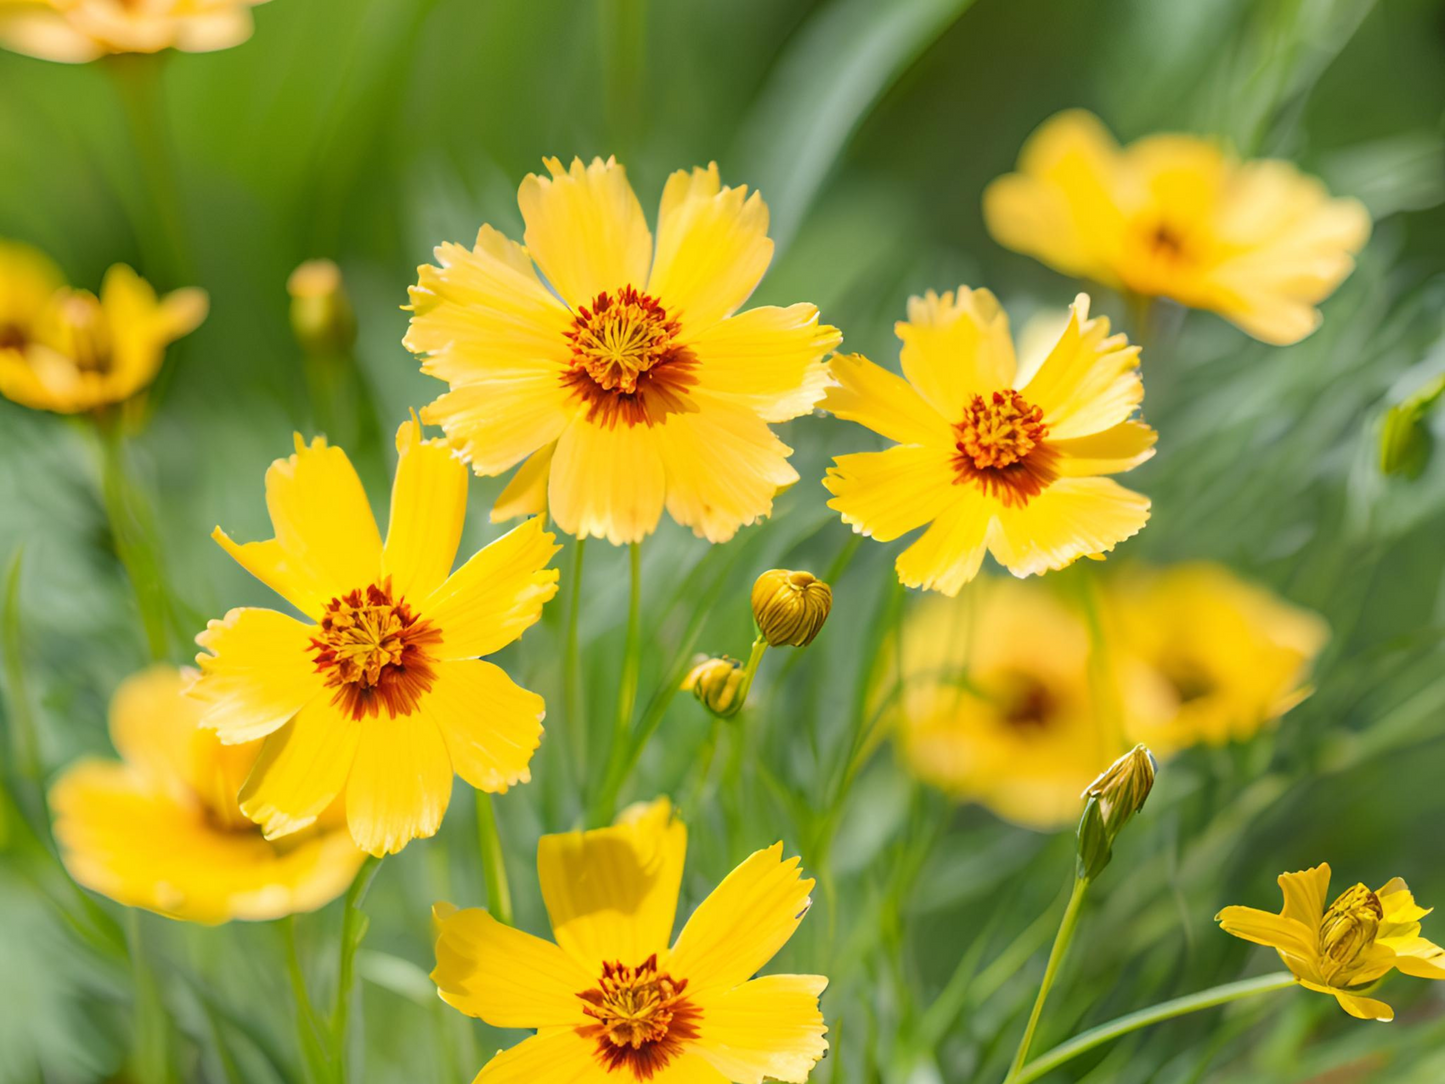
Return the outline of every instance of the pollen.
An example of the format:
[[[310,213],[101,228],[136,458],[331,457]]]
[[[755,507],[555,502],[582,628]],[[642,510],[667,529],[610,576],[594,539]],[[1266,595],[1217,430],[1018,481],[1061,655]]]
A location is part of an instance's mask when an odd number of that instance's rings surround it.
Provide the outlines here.
[[[1319,946],[1322,974],[1326,982],[1333,985],[1348,985],[1350,976],[1363,963],[1374,944],[1384,912],[1378,895],[1362,884],[1356,884],[1338,897],[1322,917],[1319,933]]]
[[[605,963],[598,986],[577,994],[585,1004],[584,1013],[597,1022],[578,1029],[582,1037],[596,1040],[596,1058],[608,1072],[620,1071],[636,1080],[649,1080],[682,1051],[684,1044],[697,1038],[700,1013],[685,997],[686,980],[676,980],[660,969],[655,954],[634,968],[617,962]]]
[[[330,600],[312,642],[317,671],[326,675],[326,685],[336,690],[332,701],[354,719],[378,716],[383,708],[391,718],[413,713],[421,696],[430,690],[435,674],[428,648],[440,641],[440,633],[425,621],[418,619],[404,600],[393,599],[389,580]]]
[[[1057,456],[1046,444],[1048,430],[1041,408],[1031,404],[1016,391],[1007,390],[974,396],[965,408],[962,421],[954,427],[955,435],[957,482],[975,482],[988,493],[1001,499],[1005,505],[1021,505],[1044,490],[1058,476],[1054,466]]]

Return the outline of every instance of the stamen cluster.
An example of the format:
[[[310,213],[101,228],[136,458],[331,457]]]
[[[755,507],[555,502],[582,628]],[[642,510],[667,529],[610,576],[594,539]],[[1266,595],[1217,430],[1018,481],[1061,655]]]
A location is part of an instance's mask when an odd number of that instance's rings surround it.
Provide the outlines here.
[[[1025,504],[1057,478],[1056,455],[1045,443],[1048,432],[1041,408],[1031,404],[1016,391],[1010,389],[974,396],[965,408],[962,421],[954,426],[956,454],[954,461],[958,482],[973,482],[1008,506]]]
[[[1364,962],[1375,941],[1384,912],[1379,896],[1362,884],[1357,884],[1339,896],[1324,914],[1319,931],[1319,948],[1322,974],[1326,982],[1332,985],[1349,985],[1350,977]]]
[[[337,690],[332,700],[354,719],[377,715],[383,707],[391,718],[412,713],[421,695],[430,690],[435,675],[426,647],[440,641],[440,633],[424,621],[418,619],[404,599],[393,600],[389,580],[330,600],[312,641],[317,671],[327,674],[326,685]]]
[[[655,953],[635,968],[617,962],[605,963],[598,986],[577,994],[586,1004],[583,1012],[598,1023],[579,1029],[583,1037],[597,1039],[596,1057],[608,1071],[629,1069],[636,1080],[649,1080],[683,1049],[685,1043],[697,1038],[698,1010],[684,996],[687,980],[676,980],[659,969]]]

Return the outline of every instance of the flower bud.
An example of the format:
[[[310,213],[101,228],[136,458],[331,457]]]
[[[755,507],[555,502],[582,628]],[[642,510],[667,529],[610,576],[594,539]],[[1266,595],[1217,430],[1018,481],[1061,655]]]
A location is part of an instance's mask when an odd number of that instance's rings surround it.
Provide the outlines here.
[[[1445,394],[1445,374],[1422,388],[1406,400],[1390,408],[1382,423],[1380,438],[1380,470],[1387,475],[1402,475],[1412,479],[1422,474],[1429,460],[1433,442],[1428,420],[1430,412]]]
[[[831,587],[808,572],[774,569],[764,573],[756,580],[751,593],[752,611],[761,634],[770,646],[806,646],[815,638],[830,613],[832,601]]]
[[[291,297],[290,320],[293,334],[305,353],[316,355],[333,355],[348,352],[355,342],[356,328],[354,313],[337,265],[331,260],[317,259],[304,262],[295,269],[288,279],[287,288]]]
[[[1120,831],[1144,806],[1155,780],[1155,763],[1147,748],[1141,743],[1119,758],[1087,787],[1082,796],[1088,801],[1078,829],[1078,877],[1093,879],[1108,865],[1112,857],[1112,847]]]
[[[736,714],[742,707],[746,690],[742,688],[745,672],[737,662],[725,657],[700,657],[684,680],[682,688],[693,692],[698,701],[711,713],[723,718],[728,718]]]

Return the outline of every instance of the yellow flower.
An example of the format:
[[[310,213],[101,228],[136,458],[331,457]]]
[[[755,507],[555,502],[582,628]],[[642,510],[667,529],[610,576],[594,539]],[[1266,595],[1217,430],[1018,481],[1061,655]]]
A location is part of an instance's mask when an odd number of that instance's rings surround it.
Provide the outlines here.
[[[988,228],[1002,245],[1035,257],[1062,272],[1140,295],[1168,297],[1188,307],[1215,311],[1258,339],[1275,344],[1291,344],[1313,332],[1322,318],[1314,306],[1330,294],[1353,269],[1353,255],[1363,247],[1372,228],[1367,210],[1355,200],[1330,198],[1323,185],[1282,160],[1239,161],[1210,140],[1178,134],[1153,135],[1121,149],[1095,116],[1074,109],[1051,118],[1029,138],[1019,155],[1018,172],[997,178],[984,193],[983,206]]]
[[[197,288],[181,289],[158,299],[153,288],[126,265],[115,265],[107,272],[99,298],[87,291],[64,287],[48,261],[19,245],[0,249],[0,288],[21,281],[23,292],[0,306],[0,394],[27,407],[64,413],[85,412],[125,401],[150,384],[161,366],[166,345],[192,331],[207,315],[207,295]]]
[[[892,724],[913,774],[957,798],[982,803],[1003,818],[1045,831],[1072,823],[1083,808],[1082,792],[1121,751],[1120,740],[1101,725],[1089,678],[1090,639],[1084,623],[1039,583],[987,578],[959,599],[930,598],[915,608],[902,629],[902,686],[883,718]],[[885,704],[895,681],[892,664],[881,668],[881,684],[874,690],[874,704]]]
[[[449,803],[454,771],[474,787],[494,793],[530,779],[528,763],[542,736],[543,700],[479,657],[498,651],[534,624],[557,589],[558,571],[545,567],[558,549],[538,518],[530,520],[484,548],[449,576],[463,528],[468,472],[442,441],[425,441],[415,420],[400,426],[389,530],[383,544],[356,472],[344,452],[319,438],[272,465],[266,476],[267,502],[276,538],[238,546],[217,527],[214,537],[241,565],[306,615],[303,621],[269,609],[235,608],[197,637],[201,675],[192,692],[206,704],[201,721],[228,744],[267,738],[240,796],[241,809],[273,839],[305,828],[344,791],[346,818],[356,844],[374,854],[399,851],[410,839],[434,835]]]
[[[1328,629],[1321,617],[1290,605],[1218,565],[1191,562],[1156,571],[1128,571],[1110,586],[1105,602],[1116,648],[1113,652],[1124,695],[1128,735],[1164,755],[1198,743],[1219,744],[1247,738],[1309,696],[1309,666],[1327,641]]]
[[[1325,906],[1331,873],[1328,863],[1305,871],[1282,874],[1278,879],[1285,900],[1280,915],[1244,906],[1227,906],[1215,917],[1225,931],[1239,938],[1276,949],[1287,967],[1304,987],[1334,996],[1347,1013],[1362,1019],[1390,1021],[1394,1014],[1391,1006],[1358,993],[1394,970],[1416,977],[1445,980],[1445,950],[1420,936],[1420,919],[1430,912],[1418,906],[1402,878],[1394,878],[1376,892],[1359,883],[1342,893],[1329,907]]]
[[[288,278],[287,289],[291,300],[289,314],[293,335],[306,354],[325,356],[343,354],[353,346],[356,338],[356,324],[354,311],[339,268],[334,261],[327,259],[311,259],[297,266]]]
[[[247,40],[254,29],[250,8],[263,0],[37,0],[0,0],[0,43],[10,50],[48,60],[80,64],[114,53],[154,53],[169,48],[190,52],[207,52],[230,48]]]
[[[886,543],[927,523],[932,526],[896,560],[902,583],[954,595],[977,574],[986,550],[1018,577],[1064,567],[1079,557],[1100,554],[1141,530],[1149,515],[1149,500],[1102,476],[1128,470],[1152,456],[1156,433],[1131,415],[1143,399],[1137,349],[1121,335],[1110,336],[1108,319],[1088,317],[1089,298],[1079,294],[1064,330],[1042,365],[1030,375],[1018,370],[1005,316],[991,292],[960,287],[959,291],[910,299],[907,322],[898,323],[904,380],[859,356],[836,356],[830,365],[837,382],[819,405],[839,417],[858,422],[898,444],[884,451],[838,456],[823,483],[835,497],[829,502],[856,531]]]
[[[538,873],[556,944],[499,923],[483,910],[437,905],[436,969],[431,974],[444,1001],[499,1028],[536,1029],[536,1035],[493,1057],[476,1078],[476,1084],[596,1084],[650,1081],[656,1084],[758,1084],[765,1079],[802,1084],[828,1048],[818,1000],[828,981],[818,975],[754,975],[783,947],[808,911],[813,880],[801,878],[798,859],[782,860],[782,842],[751,854],[699,905],[669,949],[686,849],[686,830],[664,799],[626,811],[613,828],[543,836],[538,845]]]
[[[673,518],[714,543],[726,541],[742,526],[769,514],[775,492],[797,480],[786,447],[767,426],[809,412],[827,381],[822,359],[842,338],[807,304],[759,307],[735,314],[759,282],[771,258],[767,208],[758,194],[721,186],[716,166],[672,173],[662,194],[656,245],[622,167],[610,159],[570,165],[547,158],[550,177],[526,176],[518,191],[527,248],[483,225],[473,249],[450,243],[436,248],[438,266],[422,266],[410,296],[414,315],[404,345],[423,357],[422,370],[452,386],[421,415],[442,428],[479,475],[499,475],[525,459],[493,509],[493,521],[546,510],[565,532],[620,544],[638,541],[654,530],[665,507]]]
[[[268,842],[239,812],[236,796],[261,747],[259,742],[224,747],[211,732],[199,728],[200,706],[182,694],[189,678],[173,668],[159,666],[130,677],[118,689],[111,705],[110,732],[124,762],[94,759],[73,764],[53,785],[49,797],[56,818],[55,833],[66,867],[79,883],[118,902],[209,925],[235,919],[266,920],[321,907],[346,889],[364,858],[335,816],[307,832],[278,843]]]

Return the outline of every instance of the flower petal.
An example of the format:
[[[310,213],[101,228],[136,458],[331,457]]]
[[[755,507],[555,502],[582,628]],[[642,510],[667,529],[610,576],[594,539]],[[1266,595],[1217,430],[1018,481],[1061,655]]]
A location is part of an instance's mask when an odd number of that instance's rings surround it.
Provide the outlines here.
[[[491,476],[504,472],[529,455],[554,441],[574,413],[567,405],[568,393],[561,383],[562,366],[549,366],[522,373],[499,373],[476,383],[457,386],[422,409],[421,420],[426,424],[440,426],[463,460],[480,476]]]
[[[455,558],[465,520],[468,471],[443,441],[422,440],[421,426],[413,419],[399,427],[396,442],[399,459],[393,486],[390,519],[383,557],[385,572],[391,578],[393,599],[424,600],[447,578]]]
[[[450,800],[454,774],[446,746],[430,713],[416,712],[391,718],[382,714],[353,723],[361,733],[346,787],[346,820],[357,846],[376,856],[399,852],[411,839],[431,837],[438,830]]]
[[[1128,345],[1124,334],[1110,336],[1108,318],[1089,319],[1089,296],[1080,293],[1072,306],[1070,319],[1056,346],[1021,391],[1028,401],[1042,408],[1052,440],[1065,440],[1094,434],[1113,427],[1126,420],[1143,399],[1143,385],[1137,372],[1140,348]]]
[[[596,1043],[580,1037],[573,1027],[545,1030],[494,1056],[474,1079],[473,1084],[590,1084],[602,1070],[596,1058]]]
[[[1422,937],[1400,938],[1389,946],[1397,953],[1392,963],[1400,972],[1416,977],[1435,980],[1445,980],[1445,949]]]
[[[943,418],[953,423],[963,419],[964,408],[973,396],[1012,387],[1017,366],[1007,318],[992,292],[959,287],[957,292],[933,293],[908,299],[908,320],[896,323],[895,332],[902,341],[901,364],[906,379]]]
[[[1019,577],[1062,568],[1078,558],[1112,551],[1115,545],[1140,531],[1149,518],[1150,500],[1104,477],[1060,478],[1022,507],[998,506],[988,537],[988,546],[995,559]]]
[[[541,697],[515,684],[499,667],[479,659],[438,663],[433,688],[421,702],[421,711],[433,721],[445,743],[452,768],[472,787],[492,793],[503,793],[512,785],[530,781],[529,763],[541,740],[545,705]]]
[[[259,757],[239,795],[241,808],[247,817],[261,826],[268,840],[290,834],[311,825],[343,789],[351,772],[362,728],[323,697],[313,701],[289,723],[266,739]]]
[[[330,597],[322,594],[319,584],[312,577],[291,565],[286,551],[276,539],[237,544],[218,525],[210,536],[244,569],[313,620],[319,620]]]
[[[856,422],[891,440],[906,444],[931,444],[951,447],[954,441],[951,423],[940,414],[906,381],[860,355],[836,355],[830,360],[829,368],[837,384],[828,388],[818,407],[842,419]]]
[[[655,530],[665,503],[666,477],[657,434],[648,425],[601,427],[579,418],[566,428],[557,443],[549,479],[548,497],[551,513],[557,525],[577,538],[602,537],[617,546],[639,541]]]
[[[517,470],[497,498],[490,513],[490,522],[496,523],[531,515],[544,515],[547,510],[547,486],[555,444],[548,444],[531,454]]]
[[[1394,1011],[1391,1006],[1381,1001],[1341,991],[1332,991],[1341,1007],[1351,1015],[1359,1019],[1389,1022],[1394,1019]]]
[[[695,1050],[729,1080],[741,1084],[761,1084],[765,1080],[804,1084],[816,1065],[827,1054],[826,1027],[817,1001],[829,982],[825,977],[810,975],[773,975],[754,979],[732,989],[699,1000],[703,1024]]]
[[[156,789],[180,795],[188,795],[194,775],[195,754],[198,738],[215,739],[198,731],[201,703],[185,694],[190,683],[184,674],[173,667],[158,664],[130,676],[116,689],[110,704],[109,729],[112,742],[121,757]]]
[[[797,304],[783,308],[771,306],[754,308],[718,322],[687,341],[700,362],[697,373],[701,388],[744,406],[767,422],[782,422],[811,411],[829,384],[829,372],[822,358],[842,342],[839,330],[819,322],[817,309],[811,304]]]
[[[961,488],[956,486],[951,454],[938,448],[913,445],[899,445],[880,452],[863,452],[836,457],[822,484],[835,496],[827,503],[857,532],[886,543],[942,514],[960,496]]]
[[[1330,866],[1325,862],[1308,870],[1281,874],[1277,880],[1284,897],[1282,916],[1300,923],[1307,929],[1318,929],[1324,915],[1331,872]]]
[[[938,516],[924,533],[897,558],[896,567],[900,582],[907,586],[938,591],[952,598],[977,575],[986,551],[986,538],[993,515],[993,506],[975,486],[956,486],[953,502]]]
[[[1158,433],[1141,421],[1127,421],[1089,436],[1049,442],[1049,447],[1060,454],[1058,469],[1061,475],[1077,477],[1119,473],[1130,470],[1152,457]]]
[[[1310,960],[1317,954],[1313,931],[1294,919],[1249,907],[1231,906],[1223,909],[1215,917],[1225,932],[1251,942],[1273,948],[1301,960]]]
[[[311,626],[276,611],[256,608],[239,608],[229,611],[223,620],[211,620],[196,641],[205,650],[195,657],[201,673],[189,693],[205,705],[199,724],[214,730],[224,743],[236,744],[263,737],[278,729],[321,693],[323,685],[311,658]]]

